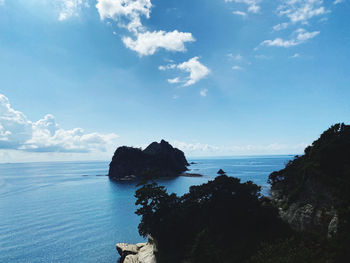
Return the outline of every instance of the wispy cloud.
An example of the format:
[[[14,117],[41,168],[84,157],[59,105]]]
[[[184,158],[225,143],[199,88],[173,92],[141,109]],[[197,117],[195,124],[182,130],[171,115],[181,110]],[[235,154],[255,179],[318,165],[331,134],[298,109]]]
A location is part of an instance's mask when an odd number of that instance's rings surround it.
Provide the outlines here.
[[[312,18],[316,16],[324,15],[328,12],[323,5],[323,0],[284,0],[282,4],[278,8],[277,10],[280,16],[284,16],[288,17],[291,23],[295,23],[299,22],[306,23]]]
[[[243,70],[243,67],[242,67],[238,65],[235,65],[231,68],[234,70],[239,71]]]
[[[164,71],[164,70],[173,69],[178,69],[184,72],[188,72],[190,75],[187,77],[183,78],[177,77],[173,79],[168,79],[168,82],[173,84],[176,83],[184,83],[183,85],[184,87],[192,85],[196,83],[205,77],[210,73],[210,71],[206,66],[199,62],[199,57],[194,57],[189,60],[185,62],[178,64],[171,64],[163,66],[159,66],[158,69]]]
[[[236,15],[243,17],[246,17],[247,15],[247,13],[242,11],[234,11],[232,12],[235,16]]]
[[[288,27],[288,23],[284,22],[285,23],[281,23],[274,26],[273,29],[275,31],[279,31],[287,28]]]
[[[225,0],[225,2],[232,2],[240,4],[244,4],[247,5],[247,12],[254,13],[258,13],[260,11],[260,7],[259,2],[260,4],[261,0]]]
[[[171,84],[174,84],[182,82],[181,81],[179,77],[177,77],[175,78],[166,80]]]
[[[53,115],[48,114],[43,118],[35,122],[28,120],[26,116],[23,113],[12,108],[7,97],[0,93],[0,149],[8,149],[35,152],[68,152],[83,153],[95,151],[105,151],[107,146],[114,143],[114,141],[118,136],[113,133],[109,134],[91,133],[85,133],[83,129],[79,128],[68,130],[63,129],[57,124]]]
[[[57,18],[61,21],[65,20],[73,16],[77,16],[82,8],[83,7],[89,7],[89,5],[88,1],[84,0],[59,0],[60,9],[59,18]]]
[[[234,145],[220,146],[208,144],[197,142],[193,143],[189,143],[181,141],[173,141],[172,144],[183,151],[188,155],[193,156],[228,156],[236,155],[269,154],[295,154],[302,153],[307,145],[306,143],[299,143],[294,145],[278,143],[275,142],[273,143],[262,145],[251,144],[243,145]]]
[[[257,14],[255,13],[259,13],[260,9],[260,5],[261,0],[225,0],[226,3],[230,3],[233,2],[237,4],[245,4],[247,7],[247,12]]]
[[[256,59],[267,60],[272,58],[273,57],[269,56],[263,54],[259,54],[254,56]]]
[[[205,97],[207,96],[208,90],[206,87],[204,90],[203,88],[200,92],[200,96]]]
[[[242,60],[243,58],[243,56],[239,54],[233,55],[235,54],[230,53],[226,55],[231,59],[238,61]]]
[[[307,41],[308,40],[313,38],[317,36],[320,32],[318,31],[309,32],[304,29],[301,28],[294,31],[293,36],[291,39],[287,40],[281,39],[283,38],[276,38],[273,40],[266,40],[260,43],[260,46],[269,46],[282,47],[286,48],[299,45]]]
[[[290,56],[290,58],[299,58],[300,56],[300,54],[298,53],[293,54],[295,55]]]

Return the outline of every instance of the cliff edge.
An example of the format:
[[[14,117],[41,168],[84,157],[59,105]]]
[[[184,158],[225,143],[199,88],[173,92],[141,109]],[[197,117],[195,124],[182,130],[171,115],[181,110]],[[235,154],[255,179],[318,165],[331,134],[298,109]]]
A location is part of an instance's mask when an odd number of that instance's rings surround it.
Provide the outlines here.
[[[350,184],[350,126],[343,124],[336,124],[327,130],[310,146],[305,149],[304,155],[296,157],[286,165],[284,169],[272,173],[269,177],[269,181],[272,185],[271,190],[271,195],[277,207],[279,207],[281,217],[287,222],[296,230],[303,232],[317,233],[325,236],[332,237],[337,234],[339,227],[344,226],[349,220],[349,208],[350,198],[349,194]]]

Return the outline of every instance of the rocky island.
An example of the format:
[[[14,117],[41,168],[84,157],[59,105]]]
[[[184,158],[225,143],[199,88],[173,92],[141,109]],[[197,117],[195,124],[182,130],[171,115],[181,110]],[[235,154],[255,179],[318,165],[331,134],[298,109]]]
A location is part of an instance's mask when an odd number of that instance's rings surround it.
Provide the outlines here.
[[[138,148],[123,146],[118,148],[115,152],[109,167],[109,171],[108,175],[111,179],[121,181],[135,180],[140,178],[171,177],[179,176],[186,171],[189,164],[186,159],[184,153],[180,150],[171,146],[168,142],[162,139],[160,143],[156,142],[151,143],[148,147],[143,150]]]

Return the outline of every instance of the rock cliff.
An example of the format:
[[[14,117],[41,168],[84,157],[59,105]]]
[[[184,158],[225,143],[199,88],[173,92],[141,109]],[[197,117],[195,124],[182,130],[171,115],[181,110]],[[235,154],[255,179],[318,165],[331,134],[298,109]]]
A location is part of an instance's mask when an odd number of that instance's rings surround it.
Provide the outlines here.
[[[142,150],[138,148],[128,147],[127,146],[119,147],[115,152],[111,162],[108,175],[111,179],[118,180],[133,180],[138,178],[161,177],[170,177],[177,176],[187,170],[188,163],[183,152],[180,150],[171,146],[168,142],[162,140],[160,143],[154,142],[149,145],[146,149]]]
[[[349,215],[347,208],[350,202],[349,190],[350,184],[350,125],[336,124],[326,131],[310,146],[305,149],[305,154],[301,156],[297,156],[287,164],[285,168],[277,172],[273,172],[269,177],[269,181],[272,185],[271,190],[271,195],[275,203],[280,210],[280,214],[282,218],[292,226],[295,230],[320,234],[324,236],[332,237],[336,235],[342,223],[347,224]]]
[[[124,243],[120,243],[116,244],[116,248],[120,256],[121,256],[120,263],[156,263],[156,260],[155,253],[157,250],[155,243],[152,237],[150,235],[147,243],[129,244]]]

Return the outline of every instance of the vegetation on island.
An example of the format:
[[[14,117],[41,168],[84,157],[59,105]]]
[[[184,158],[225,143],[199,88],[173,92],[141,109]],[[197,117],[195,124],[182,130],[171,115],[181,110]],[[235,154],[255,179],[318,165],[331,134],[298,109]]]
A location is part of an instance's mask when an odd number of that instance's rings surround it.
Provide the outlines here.
[[[328,237],[320,234],[293,230],[279,215],[279,209],[274,201],[261,195],[260,187],[251,182],[241,183],[239,179],[230,177],[223,173],[213,180],[199,186],[192,186],[189,192],[180,197],[175,194],[169,194],[165,188],[154,183],[145,184],[136,191],[136,203],[139,207],[135,214],[141,216],[141,222],[139,226],[139,233],[143,236],[152,235],[157,242],[158,249],[157,256],[158,262],[175,263],[183,262],[198,263],[232,263],[236,262],[257,263],[341,263],[350,262],[350,224],[350,126],[342,124],[336,124],[326,131],[310,147],[306,148],[304,156],[298,156],[286,165],[285,169],[271,174],[269,180],[273,189],[278,190],[284,201],[286,207],[301,200],[320,203],[324,202],[334,204],[340,223],[335,237]]]
[[[160,143],[154,142],[144,149],[123,146],[118,148],[115,152],[110,165],[108,175],[111,179],[119,181],[127,181],[141,179],[141,180],[150,178],[163,177],[173,177],[178,176],[187,170],[188,163],[183,152],[168,143],[162,139]]]

